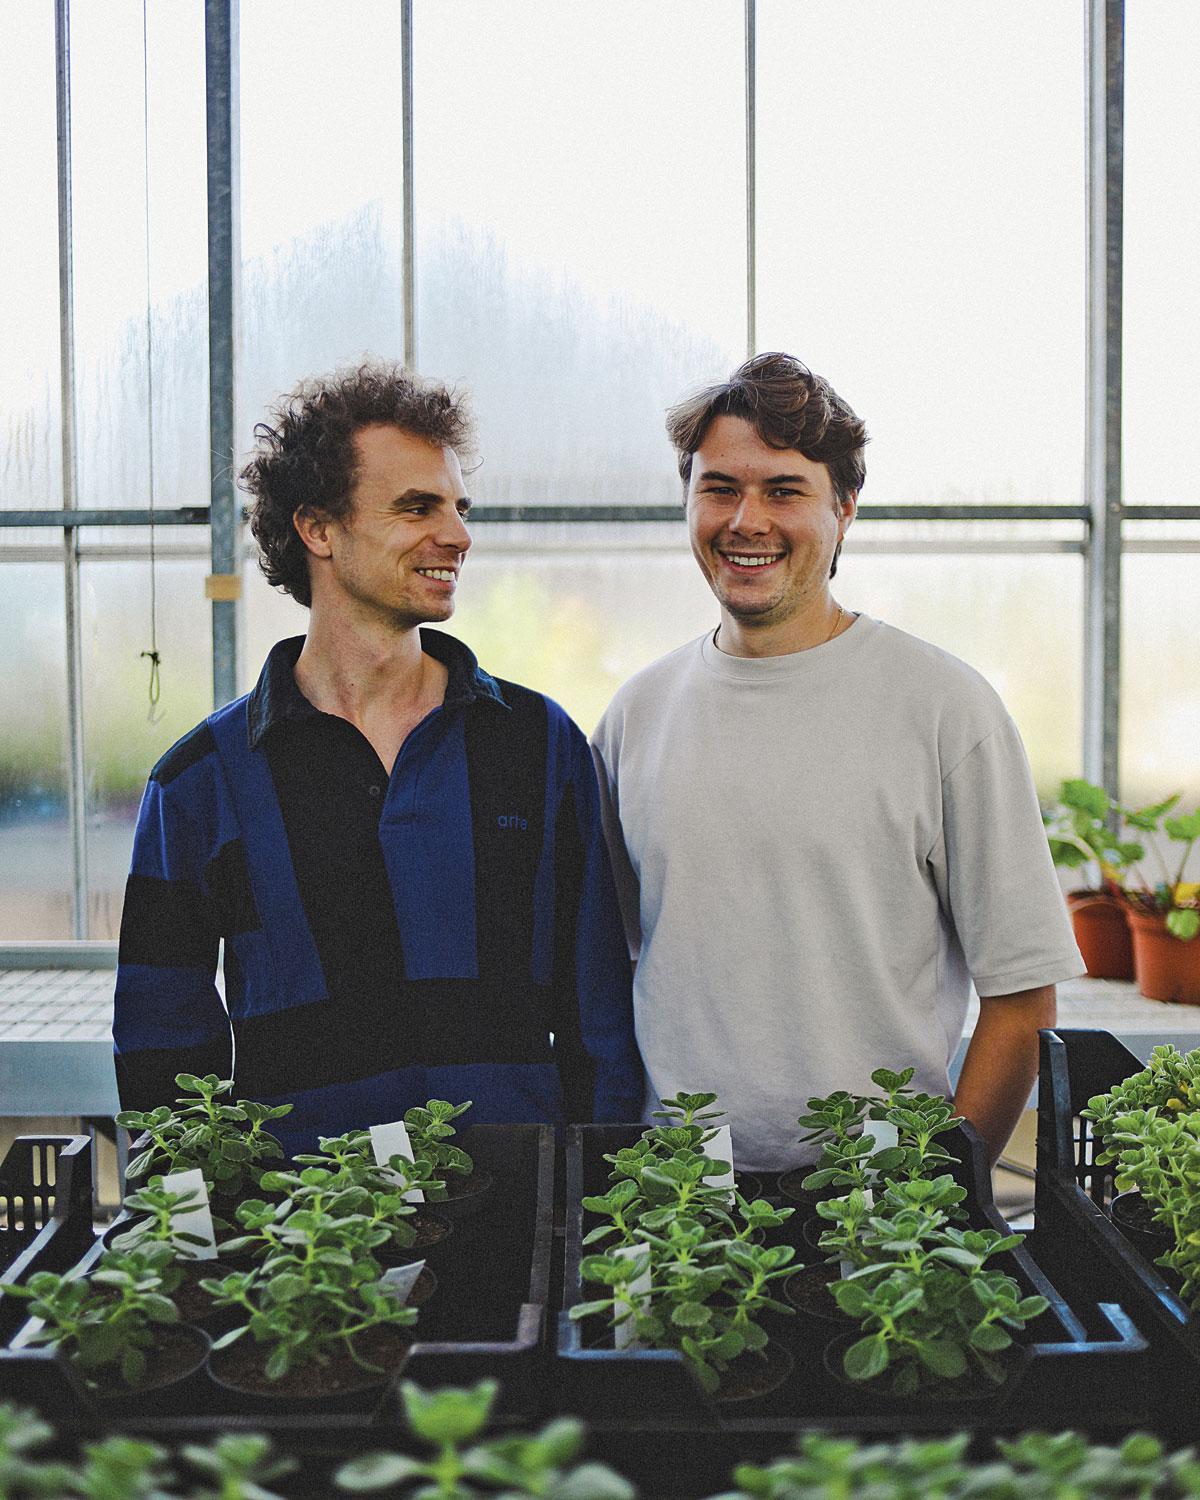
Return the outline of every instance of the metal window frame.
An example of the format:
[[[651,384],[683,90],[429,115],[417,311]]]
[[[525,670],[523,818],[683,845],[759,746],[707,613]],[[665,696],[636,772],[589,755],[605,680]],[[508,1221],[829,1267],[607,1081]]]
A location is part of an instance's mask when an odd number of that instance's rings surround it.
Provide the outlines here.
[[[1084,628],[1085,703],[1083,756],[1085,773],[1115,794],[1119,789],[1121,557],[1124,551],[1191,552],[1200,544],[1189,540],[1124,539],[1124,521],[1200,520],[1200,504],[1123,505],[1121,486],[1122,187],[1124,96],[1124,0],[1084,0],[1087,119],[1087,296],[1085,494],[1084,505],[862,505],[858,516],[865,521],[1079,521],[1085,539],[929,539],[918,544],[925,551],[1083,552],[1087,576]],[[70,0],[55,0],[62,485],[59,509],[0,511],[0,527],[61,528],[62,548],[18,547],[0,552],[0,560],[60,559],[64,567],[67,638],[69,800],[73,857],[73,929],[77,939],[87,939],[86,800],[79,582],[80,556],[112,556],[124,549],[81,543],[84,527],[210,526],[210,558],[213,575],[238,575],[245,548],[233,474],[238,318],[238,0],[205,0],[211,472],[209,504],[150,511],[144,508],[86,509],[77,506],[70,107]],[[419,352],[415,264],[412,0],[401,0],[403,319],[405,361],[415,369]],[[748,354],[757,349],[756,122],[757,0],[744,0],[746,340]],[[683,513],[677,505],[480,505],[471,514],[480,523],[630,524],[678,521]],[[213,598],[213,697],[217,706],[236,695],[240,602]],[[888,550],[889,544],[878,540],[870,550]]]

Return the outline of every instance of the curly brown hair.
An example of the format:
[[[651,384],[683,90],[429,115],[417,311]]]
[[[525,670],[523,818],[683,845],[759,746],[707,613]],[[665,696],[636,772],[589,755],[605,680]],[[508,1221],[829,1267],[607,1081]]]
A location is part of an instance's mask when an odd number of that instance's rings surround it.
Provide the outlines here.
[[[678,454],[678,469],[685,488],[690,480],[693,458],[713,420],[727,414],[748,421],[762,440],[772,447],[796,450],[814,462],[826,464],[837,499],[843,503],[861,490],[866,474],[863,451],[868,439],[865,424],[824,378],[813,374],[800,360],[779,351],[756,355],[734,370],[729,380],[703,389],[672,407],[667,414],[667,433]],[[836,573],[841,542],[833,557],[830,578]]]
[[[298,510],[318,511],[337,520],[350,512],[357,473],[357,453],[352,439],[361,428],[376,424],[391,424],[412,435],[464,455],[472,446],[472,424],[462,396],[437,383],[421,379],[396,362],[372,361],[303,382],[271,411],[271,421],[255,425],[255,455],[239,474],[239,485],[255,499],[250,512],[250,526],[260,549],[259,564],[269,583],[280,587],[305,606],[312,605],[307,553],[292,521]]]

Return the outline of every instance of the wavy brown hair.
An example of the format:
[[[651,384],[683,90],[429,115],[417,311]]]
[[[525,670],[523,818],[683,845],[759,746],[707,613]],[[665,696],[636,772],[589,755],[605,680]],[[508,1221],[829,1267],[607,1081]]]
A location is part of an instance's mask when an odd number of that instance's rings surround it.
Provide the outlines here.
[[[713,420],[727,414],[749,422],[763,442],[778,449],[794,449],[812,461],[826,464],[838,500],[843,502],[860,491],[867,475],[863,452],[868,439],[865,424],[824,378],[813,374],[801,361],[785,353],[769,352],[754,356],[734,370],[728,381],[706,387],[672,407],[667,414],[667,433],[677,452],[679,472],[685,487],[689,484],[693,458]],[[839,543],[829,576],[835,575],[841,547]]]
[[[255,455],[238,476],[241,488],[253,497],[249,523],[260,549],[259,564],[270,585],[279,586],[305,606],[312,605],[307,552],[292,522],[298,510],[318,511],[337,520],[349,514],[357,472],[357,453],[352,439],[357,431],[374,424],[391,424],[414,436],[464,455],[472,444],[472,424],[463,398],[439,383],[423,380],[395,362],[372,361],[304,382],[274,407],[270,421],[255,425]]]

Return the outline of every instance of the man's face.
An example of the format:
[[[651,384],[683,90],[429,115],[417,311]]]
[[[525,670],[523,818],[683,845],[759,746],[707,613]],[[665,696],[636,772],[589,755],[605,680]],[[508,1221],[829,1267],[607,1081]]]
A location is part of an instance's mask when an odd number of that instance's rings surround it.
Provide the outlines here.
[[[464,522],[470,508],[457,455],[451,448],[438,446],[394,426],[378,424],[360,429],[353,438],[359,470],[349,513],[339,521],[326,522],[323,535],[328,546],[327,595],[354,611],[383,617],[397,629],[449,619],[453,612],[457,579],[471,539]]]
[[[855,509],[853,499],[843,505],[837,499],[827,466],[809,459],[796,450],[774,448],[764,442],[747,420],[727,415],[714,418],[693,458],[686,500],[690,540],[694,556],[723,609],[736,621],[763,627],[784,625],[810,606],[821,606],[827,595],[827,584],[834,550]]]

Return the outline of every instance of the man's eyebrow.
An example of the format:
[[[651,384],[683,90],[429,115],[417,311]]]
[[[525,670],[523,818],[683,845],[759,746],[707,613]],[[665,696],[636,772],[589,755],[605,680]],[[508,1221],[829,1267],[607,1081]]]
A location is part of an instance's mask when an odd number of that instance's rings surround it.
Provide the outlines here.
[[[425,502],[442,503],[446,497],[441,493],[421,490],[417,488],[411,488],[395,496],[394,503],[398,505],[419,501]],[[456,497],[453,502],[456,507],[469,509],[473,503],[468,496]]]
[[[768,485],[809,485],[810,481],[806,476],[797,474],[781,474],[769,477],[762,482]],[[742,482],[733,476],[714,470],[706,470],[700,476],[701,481],[715,481],[733,484]]]

